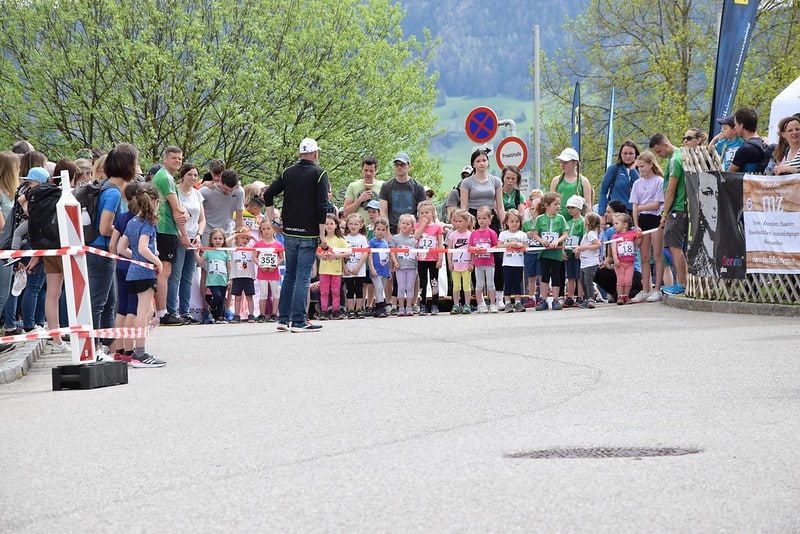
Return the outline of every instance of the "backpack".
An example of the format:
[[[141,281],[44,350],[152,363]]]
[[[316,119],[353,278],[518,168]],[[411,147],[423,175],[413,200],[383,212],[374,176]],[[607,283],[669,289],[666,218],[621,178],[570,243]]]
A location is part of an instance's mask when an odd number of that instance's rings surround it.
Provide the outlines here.
[[[51,183],[43,183],[25,193],[28,200],[28,227],[29,241],[32,249],[56,249],[61,247],[58,225],[56,205],[62,194],[62,189]]]
[[[769,164],[772,157],[772,152],[767,144],[760,138],[751,138],[747,140],[747,143],[759,148],[761,151],[762,156],[760,161],[757,165],[757,168],[751,172],[759,173],[763,173]]]
[[[108,188],[116,186],[107,180],[102,182],[95,181],[79,186],[74,190],[73,195],[80,204],[82,209],[83,232],[84,236],[84,243],[90,243],[96,239],[100,234],[98,227],[100,222],[96,218],[98,200],[102,192]]]

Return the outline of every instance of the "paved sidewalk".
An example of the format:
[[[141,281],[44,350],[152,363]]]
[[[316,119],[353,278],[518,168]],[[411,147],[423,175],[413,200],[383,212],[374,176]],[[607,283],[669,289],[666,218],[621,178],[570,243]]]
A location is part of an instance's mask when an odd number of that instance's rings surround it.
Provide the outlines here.
[[[0,385],[11,383],[16,380],[27,374],[31,366],[39,357],[42,353],[46,340],[33,341],[17,343],[14,350],[6,354],[0,355]]]

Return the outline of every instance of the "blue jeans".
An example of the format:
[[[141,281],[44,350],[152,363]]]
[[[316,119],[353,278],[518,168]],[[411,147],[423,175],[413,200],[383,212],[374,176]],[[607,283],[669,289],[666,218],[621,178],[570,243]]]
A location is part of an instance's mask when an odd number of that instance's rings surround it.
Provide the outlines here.
[[[279,313],[279,321],[285,323],[289,321],[298,325],[305,323],[308,304],[308,293],[313,265],[315,261],[318,242],[317,238],[301,238],[290,236],[285,236],[284,246],[285,250],[285,274],[280,294]]]
[[[32,273],[28,274],[26,287],[22,297],[22,304],[23,326],[26,329],[32,329],[36,324],[37,309],[39,302],[39,297],[43,290],[46,280],[46,276],[44,272],[44,266],[41,260],[36,266]]]
[[[86,255],[92,311],[93,328],[110,328],[114,325],[116,301],[115,287],[114,283],[115,275],[115,267],[114,260],[90,253]],[[106,251],[107,247],[97,247]]]
[[[176,254],[175,260],[172,266],[172,271],[168,282],[167,303],[167,312],[172,313],[187,314],[189,310],[191,297],[192,283],[196,273],[196,260],[194,254],[194,250],[190,250],[179,245]]]

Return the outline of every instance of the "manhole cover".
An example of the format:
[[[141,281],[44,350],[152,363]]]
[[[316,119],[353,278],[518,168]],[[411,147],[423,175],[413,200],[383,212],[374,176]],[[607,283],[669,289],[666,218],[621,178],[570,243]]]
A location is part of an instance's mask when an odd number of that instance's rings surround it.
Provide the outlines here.
[[[651,457],[678,456],[698,453],[703,451],[697,448],[663,447],[659,448],[633,447],[629,448],[623,447],[597,447],[595,448],[579,448],[549,449],[509,454],[504,457],[515,459],[550,459],[573,458],[628,458]]]

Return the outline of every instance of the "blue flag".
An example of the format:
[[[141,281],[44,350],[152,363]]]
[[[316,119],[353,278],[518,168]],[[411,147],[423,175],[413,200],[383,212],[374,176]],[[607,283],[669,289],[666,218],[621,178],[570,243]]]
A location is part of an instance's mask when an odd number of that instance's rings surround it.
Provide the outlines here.
[[[611,98],[610,103],[608,129],[606,163],[606,169],[612,165],[614,158],[614,117],[615,95],[615,87],[612,86]]]
[[[581,152],[580,147],[580,132],[581,128],[580,113],[580,89],[579,82],[576,82],[573,100],[572,111],[572,148],[578,153],[579,157]]]
[[[750,39],[753,32],[759,1],[755,0],[724,0],[719,33],[718,45],[709,133],[710,138],[720,131],[720,126],[715,119],[730,115],[739,84]]]

